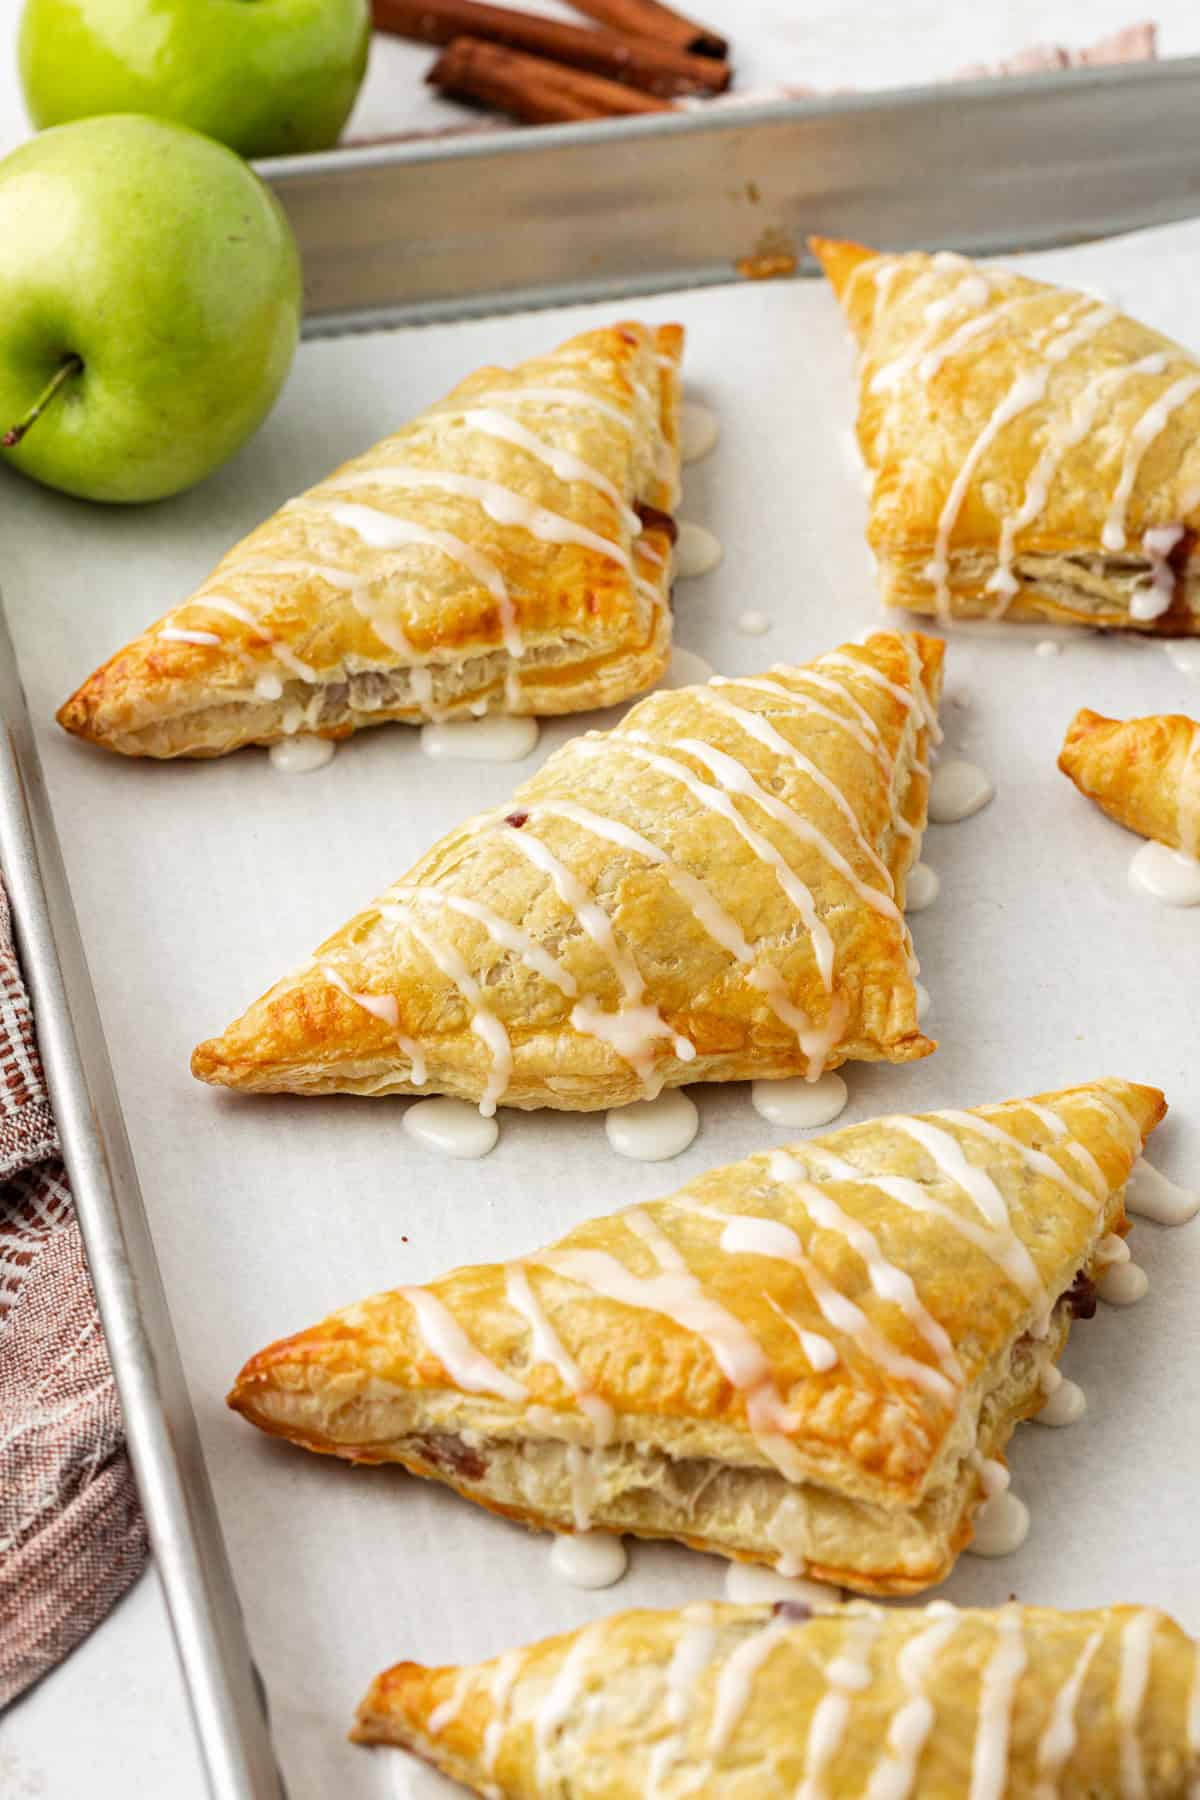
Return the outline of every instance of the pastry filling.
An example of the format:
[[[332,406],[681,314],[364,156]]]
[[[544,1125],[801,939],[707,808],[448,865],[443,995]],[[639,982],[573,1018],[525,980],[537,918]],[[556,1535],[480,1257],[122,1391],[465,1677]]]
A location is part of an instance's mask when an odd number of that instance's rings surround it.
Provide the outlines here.
[[[473,1431],[420,1430],[371,1443],[339,1441],[339,1453],[368,1459],[401,1461],[413,1471],[440,1479],[489,1507],[562,1530],[603,1529],[679,1539],[734,1555],[768,1561],[791,1573],[808,1568],[866,1592],[913,1592],[943,1578],[967,1535],[968,1518],[982,1498],[981,1464],[1000,1453],[1017,1422],[1037,1411],[1046,1391],[1046,1370],[1057,1360],[1073,1318],[1090,1317],[1096,1308],[1095,1286],[1085,1265],[1058,1299],[1044,1332],[1029,1331],[1014,1342],[979,1402],[977,1417],[956,1430],[920,1502],[910,1507],[888,1507],[814,1482],[794,1482],[772,1467],[669,1454],[650,1443],[622,1442],[602,1446],[544,1438],[508,1439]]]
[[[1185,634],[1200,628],[1200,560],[1194,556],[1194,532],[1163,532],[1163,542],[1174,539],[1165,554],[1129,552],[1018,553],[1008,569],[1001,569],[994,553],[987,550],[954,550],[948,559],[947,585],[953,607],[979,617],[1061,612],[1100,623],[1112,621],[1150,632]],[[889,602],[902,605],[930,594],[925,552],[908,556],[880,554],[879,564]]]

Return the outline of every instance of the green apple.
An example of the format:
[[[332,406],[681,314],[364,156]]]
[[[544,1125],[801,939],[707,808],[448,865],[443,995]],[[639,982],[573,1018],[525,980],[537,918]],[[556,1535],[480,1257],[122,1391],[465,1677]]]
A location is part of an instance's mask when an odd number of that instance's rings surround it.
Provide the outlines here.
[[[191,486],[229,457],[263,421],[287,376],[298,338],[301,304],[299,259],[290,227],[275,197],[235,153],[182,126],[137,115],[84,120],[45,132],[0,161],[0,455],[25,474],[56,488],[97,501],[134,502],[164,497]]]
[[[20,31],[19,56],[25,103],[39,129],[98,114],[139,112],[190,125],[250,158],[322,149],[334,144],[351,110],[365,70],[370,29],[369,0],[26,0]]]

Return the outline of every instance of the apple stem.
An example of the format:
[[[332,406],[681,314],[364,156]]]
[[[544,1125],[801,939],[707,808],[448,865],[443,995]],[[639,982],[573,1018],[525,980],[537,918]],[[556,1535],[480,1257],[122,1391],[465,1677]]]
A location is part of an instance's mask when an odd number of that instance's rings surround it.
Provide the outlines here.
[[[82,358],[72,353],[62,363],[22,418],[4,433],[0,441],[0,446],[7,449],[17,446],[44,411],[67,380],[80,373],[83,368]]]

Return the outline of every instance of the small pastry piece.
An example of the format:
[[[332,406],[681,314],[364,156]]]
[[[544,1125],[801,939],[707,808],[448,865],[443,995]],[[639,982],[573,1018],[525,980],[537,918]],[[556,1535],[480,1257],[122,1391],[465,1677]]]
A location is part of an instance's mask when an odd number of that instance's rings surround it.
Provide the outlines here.
[[[1077,712],[1068,729],[1057,764],[1081,792],[1127,829],[1200,859],[1200,723],[1182,715],[1159,715],[1118,722],[1085,708]]]
[[[972,1513],[1001,1470],[994,1463],[1018,1421],[1039,1410],[1074,1314],[1091,1315],[1101,1240],[1124,1228],[1123,1192],[1132,1164],[1166,1107],[1157,1090],[1109,1079],[1023,1101],[909,1118],[881,1118],[707,1173],[665,1200],[590,1221],[548,1248],[506,1264],[462,1268],[431,1284],[378,1295],[258,1354],[240,1373],[229,1403],[265,1431],[355,1462],[398,1462],[508,1517],[557,1532],[595,1528],[683,1540],[696,1548],[873,1593],[913,1593],[943,1579],[970,1538]]]
[[[772,1607],[695,1604],[677,1611],[627,1611],[473,1667],[430,1668],[401,1662],[376,1679],[359,1710],[353,1738],[362,1744],[399,1746],[414,1752],[477,1794],[511,1800],[680,1800],[696,1794],[730,1800],[808,1800],[853,1796],[873,1800],[1132,1800],[1187,1800],[1200,1773],[1200,1746],[1196,1735],[1197,1647],[1169,1616],[1152,1608],[1120,1606],[1071,1613],[1013,1604],[997,1609],[885,1609],[858,1602],[816,1610],[788,1601]]]
[[[858,436],[862,455],[874,478],[868,529],[885,604],[939,616],[1030,618],[1175,635],[1200,633],[1200,369],[1193,355],[1100,299],[944,253],[879,254],[854,244],[816,238],[811,245],[832,283],[860,348]]]
[[[91,676],[57,716],[67,730],[131,757],[213,756],[303,731],[334,739],[377,723],[479,715],[567,713],[615,703],[652,686],[666,667],[670,644],[671,513],[678,496],[677,398],[682,329],[624,323],[585,334],[515,369],[483,368],[417,419],[284,507],[233,549],[199,589]]]
[[[253,1091],[396,1093],[435,1091],[481,1104],[588,1110],[615,1107],[681,1082],[816,1075],[848,1059],[912,1060],[934,1049],[917,1024],[916,964],[903,912],[905,878],[924,830],[943,650],[940,641],[884,632],[800,667],[656,694],[636,706],[614,730],[571,739],[498,811],[471,820],[440,842],[411,872],[192,1058],[199,1079]]]

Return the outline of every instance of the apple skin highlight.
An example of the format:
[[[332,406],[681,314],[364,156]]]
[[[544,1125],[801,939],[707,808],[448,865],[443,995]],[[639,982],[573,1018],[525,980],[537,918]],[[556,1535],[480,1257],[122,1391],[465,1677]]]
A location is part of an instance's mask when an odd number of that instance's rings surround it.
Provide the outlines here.
[[[26,0],[20,27],[18,55],[24,100],[39,130],[88,116],[138,112],[191,126],[251,159],[332,148],[351,112],[365,72],[370,38],[369,0]]]
[[[163,498],[189,488],[227,460],[261,424],[281,391],[295,353],[301,316],[301,267],[291,227],[274,196],[240,157],[196,132],[154,118],[119,116],[81,121],[44,132],[0,162],[0,436],[19,428],[19,442],[0,451],[0,461],[49,486],[92,500],[127,503]],[[72,357],[79,360],[32,418],[29,414]]]

